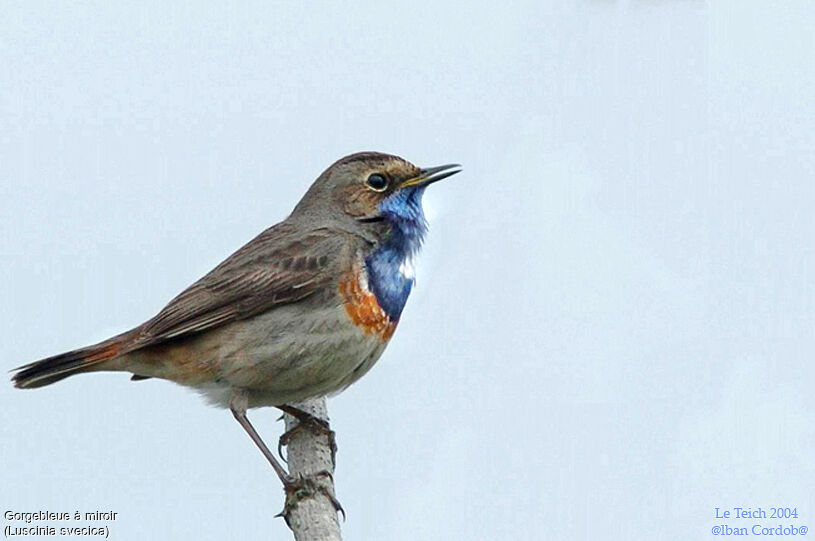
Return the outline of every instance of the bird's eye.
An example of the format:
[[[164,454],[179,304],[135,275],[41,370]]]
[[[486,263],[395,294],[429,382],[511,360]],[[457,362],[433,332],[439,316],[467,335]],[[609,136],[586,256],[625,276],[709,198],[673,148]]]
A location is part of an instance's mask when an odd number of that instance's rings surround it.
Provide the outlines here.
[[[376,191],[384,191],[388,185],[388,181],[386,177],[378,173],[374,173],[369,176],[366,182],[368,186],[372,189]]]

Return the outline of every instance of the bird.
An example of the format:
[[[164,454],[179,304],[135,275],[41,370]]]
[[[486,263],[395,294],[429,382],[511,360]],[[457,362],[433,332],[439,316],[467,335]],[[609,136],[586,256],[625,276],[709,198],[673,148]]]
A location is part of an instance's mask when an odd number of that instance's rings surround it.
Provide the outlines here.
[[[295,482],[276,459],[247,418],[247,409],[274,406],[305,421],[311,416],[289,404],[337,394],[361,378],[372,368],[393,336],[414,283],[413,262],[429,229],[421,203],[426,187],[462,171],[457,163],[421,169],[401,157],[378,152],[360,152],[338,159],[316,179],[285,220],[266,229],[170,301],[157,315],[132,329],[91,346],[69,351],[18,367],[11,379],[17,389],[39,388],[77,374],[104,371],[131,373],[134,380],[161,378],[199,391],[210,404],[228,409],[264,455],[286,487]]]

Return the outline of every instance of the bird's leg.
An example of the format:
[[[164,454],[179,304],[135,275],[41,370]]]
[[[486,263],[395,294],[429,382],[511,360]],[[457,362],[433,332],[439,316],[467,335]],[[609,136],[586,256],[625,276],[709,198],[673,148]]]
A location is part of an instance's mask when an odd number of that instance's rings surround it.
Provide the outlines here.
[[[315,481],[321,476],[326,476],[333,481],[333,474],[328,471],[322,471],[310,476],[299,474],[293,477],[282,467],[249,421],[246,415],[248,404],[248,395],[246,389],[236,389],[230,401],[230,408],[235,418],[246,431],[270,463],[284,486],[284,490],[286,494],[286,503],[283,511],[276,516],[283,516],[288,524],[289,518],[289,513],[299,500],[315,492],[320,492],[328,497],[335,509],[345,517],[345,513],[339,502],[329,490]],[[286,406],[285,412],[298,417],[300,423],[312,423],[328,431],[333,435],[333,431],[327,428],[327,422],[303,411],[295,408]],[[334,447],[332,438],[332,461],[334,454]]]
[[[246,411],[248,404],[248,395],[246,389],[236,389],[230,401],[230,408],[234,416],[258,447],[269,462],[277,475],[283,484],[287,489],[293,485],[294,481],[279,462],[275,458],[273,454],[268,448],[247,418]]]
[[[276,407],[285,413],[294,417],[298,420],[298,424],[284,433],[280,438],[278,444],[278,452],[282,459],[282,447],[288,445],[294,435],[307,427],[317,433],[325,434],[328,438],[331,451],[332,467],[336,467],[336,455],[337,449],[335,433],[330,427],[329,422],[300,409],[289,405],[281,405]]]

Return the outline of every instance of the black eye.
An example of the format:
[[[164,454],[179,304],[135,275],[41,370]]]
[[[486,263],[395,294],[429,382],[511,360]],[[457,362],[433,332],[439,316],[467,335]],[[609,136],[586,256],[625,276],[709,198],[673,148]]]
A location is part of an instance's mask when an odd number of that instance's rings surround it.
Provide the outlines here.
[[[388,182],[387,178],[382,175],[383,174],[375,173],[370,175],[366,181],[369,187],[376,191],[383,191],[388,187]]]

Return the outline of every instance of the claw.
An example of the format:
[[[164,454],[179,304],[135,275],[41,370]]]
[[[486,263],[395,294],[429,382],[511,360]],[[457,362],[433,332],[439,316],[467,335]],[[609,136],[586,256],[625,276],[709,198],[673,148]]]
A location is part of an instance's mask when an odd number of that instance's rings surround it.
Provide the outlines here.
[[[299,474],[284,483],[284,489],[286,496],[286,501],[282,510],[275,517],[282,517],[289,525],[289,513],[304,499],[317,493],[325,495],[330,501],[336,512],[342,515],[344,522],[347,518],[344,509],[332,492],[325,485],[316,483],[316,478],[321,477],[328,477],[333,485],[333,474],[325,469],[314,474],[306,476]]]
[[[294,434],[295,434],[303,429],[303,425],[299,422],[297,425],[283,433],[280,437],[278,441],[278,453],[283,460],[287,462],[286,458],[284,458],[282,452],[282,448],[288,445],[292,438]]]
[[[284,443],[283,438],[283,436],[285,436],[285,432],[284,435],[280,437],[278,441],[277,451],[279,456],[284,463],[288,464],[287,458],[283,455],[283,446],[287,444],[287,442]]]
[[[287,445],[294,435],[307,426],[313,429],[317,432],[327,435],[331,452],[332,468],[336,468],[336,454],[338,450],[335,433],[330,427],[328,421],[315,416],[309,413],[293,407],[292,406],[277,406],[287,414],[291,415],[298,420],[298,424],[283,434],[278,442],[278,452],[283,459],[281,448]]]
[[[329,431],[329,440],[331,453],[332,469],[336,469],[336,456],[338,449],[336,442],[335,433],[334,431]],[[343,511],[343,517],[345,514]]]
[[[328,497],[332,504],[335,509],[335,511],[342,515],[343,523],[347,520],[346,512],[336,497],[327,490],[321,487],[321,492]]]

